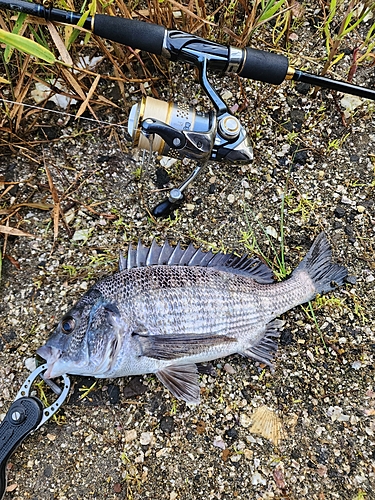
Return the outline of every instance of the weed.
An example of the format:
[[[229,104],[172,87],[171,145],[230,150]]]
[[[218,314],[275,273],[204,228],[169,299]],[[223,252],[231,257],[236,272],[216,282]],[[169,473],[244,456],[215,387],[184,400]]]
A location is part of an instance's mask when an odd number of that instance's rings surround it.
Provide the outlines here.
[[[334,310],[339,309],[341,312],[345,306],[343,299],[335,297],[334,296],[330,297],[323,295],[319,295],[313,300],[314,309],[318,310],[323,309],[328,309]]]
[[[35,386],[37,387],[38,391],[38,396],[40,400],[44,406],[46,408],[50,406],[45,389],[46,385],[44,381],[42,380],[38,382],[35,382]],[[58,411],[57,413],[52,415],[52,418],[57,425],[62,425],[66,422],[65,416],[61,415],[60,415]]]
[[[88,396],[94,389],[96,387],[97,381],[95,381],[89,388],[85,387],[79,388],[79,390],[82,394],[80,395],[79,400],[82,400]]]
[[[135,180],[139,181],[141,179],[143,170],[142,167],[143,166],[139,166],[133,171],[133,175],[135,179]]]
[[[321,73],[323,75],[343,57],[344,53],[338,54],[339,46],[344,39],[361,25],[367,17],[375,8],[374,2],[363,2],[360,7],[357,0],[351,0],[344,13],[339,27],[337,30],[337,20],[341,13],[344,6],[344,0],[330,0],[328,4],[328,12],[323,23],[323,31],[326,41],[326,49],[328,57]],[[371,27],[367,35],[365,42],[365,46],[370,47],[373,41],[374,33],[375,28]]]
[[[77,271],[78,272],[76,267],[72,265],[62,265],[62,269],[67,272],[70,278],[71,278],[77,275]]]
[[[172,403],[170,411],[170,416],[173,416],[177,414],[178,406],[178,402],[174,397],[172,400]]]
[[[303,221],[309,220],[311,214],[316,207],[316,203],[309,200],[306,195],[299,196],[297,207],[295,205],[295,198],[288,198],[288,207],[290,207],[289,214],[300,213]],[[290,208],[293,206],[295,208]]]
[[[329,141],[328,145],[327,152],[329,152],[333,150],[337,150],[341,149],[343,145],[346,140],[350,135],[350,133],[347,133],[346,135],[340,138],[332,139],[334,140]]]

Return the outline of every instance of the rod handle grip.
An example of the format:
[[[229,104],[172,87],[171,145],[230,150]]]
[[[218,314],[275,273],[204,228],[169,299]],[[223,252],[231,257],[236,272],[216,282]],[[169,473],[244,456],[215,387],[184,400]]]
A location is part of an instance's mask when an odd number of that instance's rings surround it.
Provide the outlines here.
[[[268,52],[262,50],[254,49],[247,47],[244,54],[244,62],[241,69],[238,73],[240,77],[256,80],[266,83],[278,85],[283,82],[287,74],[289,64],[288,63],[288,58],[282,55]]]
[[[164,37],[166,29],[162,26],[137,20],[121,18],[121,17],[96,14],[93,20],[93,33],[99,36],[122,44],[134,48],[146,51],[153,54],[161,55]]]

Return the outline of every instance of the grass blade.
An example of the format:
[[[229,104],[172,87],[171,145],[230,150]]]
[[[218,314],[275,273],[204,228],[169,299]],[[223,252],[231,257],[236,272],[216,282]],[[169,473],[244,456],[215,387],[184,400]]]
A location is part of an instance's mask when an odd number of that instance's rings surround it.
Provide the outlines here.
[[[41,59],[46,62],[52,64],[56,62],[56,59],[53,53],[48,50],[37,43],[22,36],[12,33],[10,33],[0,28],[0,42],[4,43],[9,46],[15,48],[20,51]]]

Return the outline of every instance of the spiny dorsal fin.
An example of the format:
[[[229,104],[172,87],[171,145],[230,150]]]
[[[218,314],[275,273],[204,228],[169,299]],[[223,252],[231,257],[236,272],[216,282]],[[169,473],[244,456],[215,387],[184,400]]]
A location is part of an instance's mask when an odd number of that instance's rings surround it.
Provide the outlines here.
[[[273,283],[273,274],[270,268],[257,257],[250,258],[246,255],[240,257],[236,256],[233,253],[229,254],[218,253],[214,255],[212,251],[207,252],[197,249],[191,244],[184,251],[181,247],[179,243],[173,247],[167,241],[160,247],[154,239],[150,248],[146,247],[139,241],[136,248],[129,244],[127,257],[125,258],[120,251],[119,272],[136,267],[141,267],[158,265],[212,267],[219,270],[249,277],[262,284]]]

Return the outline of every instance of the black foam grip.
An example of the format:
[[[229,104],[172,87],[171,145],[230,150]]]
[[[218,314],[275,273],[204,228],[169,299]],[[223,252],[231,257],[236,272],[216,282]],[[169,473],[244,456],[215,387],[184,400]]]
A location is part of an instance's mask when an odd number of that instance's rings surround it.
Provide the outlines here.
[[[251,48],[246,48],[246,58],[240,71],[238,72],[239,76],[272,84],[279,84],[285,80],[288,68],[288,60],[285,56]]]
[[[135,49],[143,50],[157,55],[161,55],[164,36],[166,29],[162,26],[157,25],[136,20],[128,19],[112,16],[96,14],[93,23],[93,33],[99,36],[131,47]]]
[[[14,451],[31,432],[37,428],[43,416],[43,405],[39,399],[32,397],[24,397],[17,400],[12,404],[0,426],[0,499],[2,499],[6,489],[6,466],[9,458]]]

